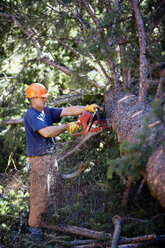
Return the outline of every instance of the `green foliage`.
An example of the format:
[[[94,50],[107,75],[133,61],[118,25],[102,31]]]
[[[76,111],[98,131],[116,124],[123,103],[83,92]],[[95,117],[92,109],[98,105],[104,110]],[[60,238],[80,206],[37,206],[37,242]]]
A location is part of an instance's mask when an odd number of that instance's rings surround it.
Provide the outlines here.
[[[57,225],[70,225],[81,226],[93,230],[113,233],[114,226],[111,220],[116,214],[124,218],[127,216],[133,217],[133,221],[126,218],[122,223],[122,236],[129,237],[155,233],[162,234],[165,232],[164,225],[164,218],[163,212],[158,203],[154,201],[146,188],[138,202],[134,197],[138,184],[133,186],[133,192],[131,196],[131,204],[125,208],[121,207],[122,192],[124,189],[119,177],[114,176],[110,184],[107,180],[106,174],[107,169],[106,159],[108,155],[112,159],[119,156],[118,144],[116,136],[109,132],[104,132],[92,138],[92,142],[87,142],[77,153],[72,155],[59,164],[61,171],[68,173],[74,171],[78,166],[79,161],[85,162],[85,170],[83,174],[71,180],[67,180],[63,181],[63,188],[64,198],[62,208],[56,209],[49,207],[47,213],[44,217],[44,221],[48,224]],[[4,182],[1,188],[0,209],[0,214],[1,226],[0,231],[1,243],[6,245],[12,242],[17,235],[20,224],[20,219],[15,216],[23,216],[24,223],[28,217],[29,207],[29,194],[27,190],[27,184],[29,187],[29,176],[28,172],[22,171],[18,173],[17,182],[23,181],[21,186],[16,185],[15,179],[13,185],[9,185],[12,181],[9,174],[8,178],[8,182]],[[16,247],[54,248],[54,245],[64,248],[69,246],[69,241],[73,239],[73,235],[67,236],[53,231],[45,230],[45,236],[47,241],[44,242],[44,246],[38,243],[34,243],[30,240],[29,235],[28,227],[25,222],[21,229],[21,233],[18,240],[14,243]],[[98,241],[107,241],[104,235]],[[14,191],[14,184],[19,189]],[[65,139],[58,142],[65,143]],[[73,144],[69,141],[69,148]]]
[[[0,145],[1,149],[0,158],[0,168],[2,172],[8,172],[10,168],[11,169],[16,169],[17,167],[19,168],[20,166],[18,161],[20,160],[20,155],[23,156],[27,155],[26,154],[26,143],[24,129],[22,126],[16,125],[12,125],[2,131],[0,137]]]
[[[18,190],[17,194],[14,190],[10,190],[8,198],[1,198],[0,201],[0,211],[1,215],[10,215],[14,214],[16,216],[25,215],[29,210],[29,194],[28,192],[24,193],[22,190]]]
[[[158,120],[164,124],[165,124],[165,121],[164,110],[161,104],[161,99],[160,99],[156,101],[153,101],[151,105],[152,105],[153,110],[154,114]]]
[[[98,94],[98,92],[103,95],[105,91],[92,86],[94,81],[98,82],[105,86],[112,83],[108,80],[103,72],[102,67],[106,71],[107,75],[112,78],[109,61],[115,62],[115,68],[118,73],[119,78],[122,78],[122,70],[124,65],[132,74],[132,80],[139,78],[139,44],[135,19],[132,14],[130,1],[121,1],[118,9],[116,12],[116,2],[112,1],[108,3],[104,0],[100,1],[89,1],[99,23],[99,31],[96,27],[95,22],[85,6],[79,1],[65,1],[66,7],[62,6],[58,1],[16,0],[14,1],[2,1],[0,8],[0,13],[10,14],[16,17],[23,29],[18,26],[13,24],[10,20],[4,22],[2,17],[0,29],[0,40],[1,44],[0,51],[0,102],[2,102],[0,112],[0,120],[21,118],[29,105],[25,100],[25,93],[27,86],[34,82],[40,82],[44,84],[51,93],[51,99],[55,98],[59,92],[62,93],[66,89],[83,89],[88,90],[89,95]],[[150,22],[155,27],[148,39],[148,64],[151,65],[155,63],[155,57],[157,63],[163,62],[164,47],[163,43],[164,39],[163,33],[164,27],[163,5],[159,6],[159,2],[155,1],[146,1],[142,4],[142,13],[145,23],[146,33],[151,31]],[[40,46],[45,56],[59,64],[71,70],[73,74],[71,77],[57,69],[41,62],[37,50],[32,41],[31,37],[35,38]],[[15,141],[12,137],[10,131],[7,127],[3,138],[1,135],[1,145],[9,133],[12,145]],[[124,48],[123,59],[119,51],[119,44],[122,40]],[[28,63],[16,80],[18,74],[27,61]],[[31,32],[32,36],[28,36],[23,30]],[[19,134],[24,142],[23,132]],[[10,153],[8,153],[3,164],[6,165],[6,159]],[[17,156],[21,155],[16,151]]]

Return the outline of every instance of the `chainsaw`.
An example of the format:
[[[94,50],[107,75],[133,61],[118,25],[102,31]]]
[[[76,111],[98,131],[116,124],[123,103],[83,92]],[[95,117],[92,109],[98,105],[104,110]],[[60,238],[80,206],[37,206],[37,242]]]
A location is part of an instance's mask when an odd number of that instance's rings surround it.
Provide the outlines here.
[[[95,132],[100,132],[104,130],[107,130],[108,126],[109,126],[106,119],[103,109],[100,112],[98,108],[97,107],[94,113],[92,113],[92,114],[86,111],[85,111],[80,115],[79,115],[77,124],[80,125],[81,129],[80,129],[81,131],[77,133],[72,133],[72,136],[81,135],[90,133]]]

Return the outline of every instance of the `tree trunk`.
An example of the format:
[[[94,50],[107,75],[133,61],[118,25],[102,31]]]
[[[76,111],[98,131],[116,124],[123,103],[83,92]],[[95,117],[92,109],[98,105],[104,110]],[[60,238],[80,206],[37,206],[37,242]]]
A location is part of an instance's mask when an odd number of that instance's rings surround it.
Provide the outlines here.
[[[133,9],[135,14],[136,22],[138,30],[138,35],[140,51],[140,74],[139,91],[139,101],[144,102],[146,101],[146,98],[147,84],[146,80],[148,75],[147,63],[146,48],[146,38],[144,25],[141,13],[140,11],[139,2],[138,0],[133,0],[132,3],[133,5]]]
[[[161,205],[165,208],[165,147],[162,145],[160,145],[151,155],[148,160],[146,167],[146,180],[152,195],[154,197],[159,201]]]
[[[138,131],[142,130],[143,124],[143,118],[153,111],[151,107],[148,103],[144,104],[138,101],[138,97],[130,93],[127,93],[122,90],[118,90],[112,89],[105,96],[105,107],[107,116],[111,116],[112,120],[112,127],[113,131],[117,134],[118,140],[120,143],[124,140],[127,140],[129,142],[136,142],[135,136]],[[159,140],[159,145],[156,149],[150,156],[146,166],[145,179],[148,185],[152,195],[159,201],[161,205],[165,208],[165,156],[164,149],[162,144],[165,139],[165,137],[161,137],[161,140]],[[154,135],[150,135],[148,143],[151,145],[153,144]],[[162,124],[159,128],[162,134],[165,130],[165,126]],[[155,128],[153,128],[151,133],[153,134]]]

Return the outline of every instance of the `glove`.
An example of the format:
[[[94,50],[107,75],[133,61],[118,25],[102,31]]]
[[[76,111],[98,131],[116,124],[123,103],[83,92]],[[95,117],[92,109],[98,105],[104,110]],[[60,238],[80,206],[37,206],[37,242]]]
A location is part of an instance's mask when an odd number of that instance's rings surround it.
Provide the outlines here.
[[[94,104],[90,105],[86,105],[85,107],[85,110],[89,112],[94,113],[96,108],[100,109],[98,105]]]
[[[81,127],[75,122],[69,122],[71,123],[67,123],[67,129],[66,130],[70,132],[70,135],[79,129]]]

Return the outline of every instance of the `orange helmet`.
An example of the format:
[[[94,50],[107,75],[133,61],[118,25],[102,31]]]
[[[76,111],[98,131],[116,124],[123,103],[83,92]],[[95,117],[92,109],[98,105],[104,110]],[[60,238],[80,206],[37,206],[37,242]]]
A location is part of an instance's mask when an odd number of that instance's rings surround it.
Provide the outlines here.
[[[43,84],[38,83],[34,83],[29,86],[28,87],[26,92],[26,96],[27,98],[38,97],[47,97],[51,94],[48,94],[46,89],[45,86],[41,85]]]

